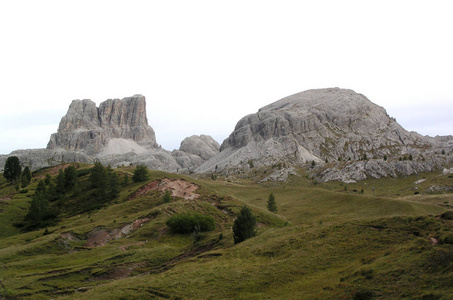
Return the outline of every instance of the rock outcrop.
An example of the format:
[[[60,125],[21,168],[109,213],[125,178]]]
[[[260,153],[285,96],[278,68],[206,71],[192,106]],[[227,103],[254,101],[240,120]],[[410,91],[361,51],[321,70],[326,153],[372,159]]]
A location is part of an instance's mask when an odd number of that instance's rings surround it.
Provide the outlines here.
[[[181,144],[180,149],[172,152],[163,149],[157,144],[153,128],[148,125],[145,96],[139,95],[122,99],[115,99],[102,102],[98,108],[92,100],[73,100],[67,113],[61,120],[57,133],[52,134],[47,149],[22,150],[13,152],[9,155],[0,156],[0,163],[2,167],[8,156],[14,155],[19,157],[22,164],[37,169],[65,162],[81,162],[92,163],[97,160],[106,165],[110,164],[114,167],[125,165],[145,165],[151,169],[173,172],[191,172],[210,158],[218,153],[220,145],[210,137],[204,135],[187,137]]]
[[[369,178],[394,177],[452,167],[451,155],[453,151],[453,136],[430,137],[407,131],[386,113],[385,109],[373,103],[364,96],[351,90],[335,88],[302,91],[259,109],[257,113],[246,116],[239,121],[234,130],[221,146],[211,137],[203,135],[189,137],[182,141],[180,148],[171,152],[161,148],[156,141],[154,130],[148,125],[145,96],[138,95],[122,99],[106,100],[97,107],[92,100],[74,100],[60,123],[57,133],[52,134],[47,149],[21,150],[9,154],[18,156],[23,164],[35,169],[65,162],[84,162],[91,163],[97,160],[113,166],[144,164],[151,169],[173,172],[220,172],[226,175],[237,174],[247,174],[251,169],[272,166],[272,173],[261,181],[282,181],[297,174],[295,166],[305,166],[312,178],[321,181],[341,180],[345,182]],[[8,155],[0,156],[0,166],[4,165]]]
[[[378,177],[395,175],[399,172],[408,173],[434,169],[442,164],[441,160],[426,159],[422,161],[423,155],[428,156],[437,149],[445,148],[452,149],[452,138],[446,137],[431,138],[422,136],[414,132],[408,132],[386,113],[385,109],[373,103],[364,96],[351,90],[335,88],[310,90],[287,97],[260,109],[257,113],[246,116],[239,121],[231,135],[221,144],[220,153],[198,168],[198,172],[222,171],[241,166],[248,167],[246,162],[252,162],[255,167],[274,165],[279,162],[302,164],[314,161],[317,165],[327,162],[350,161],[342,166],[337,165],[324,173],[318,174],[321,180],[338,180],[342,178],[364,179],[368,176]],[[395,162],[400,156],[408,154],[421,159],[417,165],[414,161],[408,168],[404,163]],[[384,158],[394,159],[392,163],[384,161],[364,163],[362,162],[354,163],[363,159]]]
[[[0,171],[2,171],[6,161],[9,156],[17,156],[22,165],[29,166],[30,169],[35,170],[51,166],[55,166],[63,163],[70,162],[94,163],[94,159],[91,157],[81,152],[74,151],[70,151],[58,149],[53,150],[47,149],[29,149],[27,150],[17,150],[12,152],[8,155],[0,155]]]
[[[184,170],[187,170],[192,173],[195,169],[214,156],[219,152],[220,145],[211,137],[206,135],[194,135],[187,138],[182,141],[179,150],[173,150],[172,155],[176,161]]]
[[[71,104],[66,115],[62,119],[58,128],[58,132],[52,135],[47,147],[49,149],[61,149],[73,151],[80,151],[90,155],[98,154],[114,139],[130,140],[147,149],[156,148],[157,146],[154,130],[148,124],[146,113],[146,104],[145,97],[141,95],[133,95],[135,96],[122,99],[112,99],[102,102],[98,109],[93,101],[89,100],[74,100]]]

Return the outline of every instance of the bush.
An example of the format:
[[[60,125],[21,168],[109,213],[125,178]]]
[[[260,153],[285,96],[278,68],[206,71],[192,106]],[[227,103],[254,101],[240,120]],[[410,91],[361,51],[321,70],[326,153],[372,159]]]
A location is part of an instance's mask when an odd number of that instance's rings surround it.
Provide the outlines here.
[[[91,169],[90,168],[86,168],[84,169],[80,169],[76,170],[76,175],[77,177],[81,177],[87,175],[91,173]]]
[[[170,190],[168,190],[164,193],[163,198],[163,202],[166,203],[167,203],[171,202],[172,198],[172,196]]]
[[[210,231],[215,229],[215,222],[213,217],[200,214],[196,213],[181,213],[173,215],[166,221],[166,225],[175,233],[179,233],[183,234],[192,233],[195,231],[201,232]]]
[[[453,234],[449,234],[451,235],[448,235],[441,240],[443,244],[453,244]]]
[[[439,216],[443,219],[446,220],[453,220],[453,211],[447,211],[443,213]]]
[[[439,271],[446,268],[450,266],[453,260],[453,249],[450,245],[446,245],[443,247],[435,248],[428,253],[426,258],[425,261],[425,266],[426,266],[428,270],[435,271]]]
[[[369,290],[362,290],[357,292],[356,292],[353,299],[356,300],[365,300],[372,299],[374,296],[374,292]]]

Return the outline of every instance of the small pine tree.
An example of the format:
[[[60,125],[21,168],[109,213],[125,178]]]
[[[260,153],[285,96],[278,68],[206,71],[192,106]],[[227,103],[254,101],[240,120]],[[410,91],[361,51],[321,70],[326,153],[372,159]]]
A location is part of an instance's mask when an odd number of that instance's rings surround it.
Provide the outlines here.
[[[413,159],[413,157],[411,153],[409,156],[409,160],[412,161]]]
[[[46,197],[46,188],[44,183],[41,179],[38,184],[32,199],[30,207],[25,219],[31,222],[33,226],[39,226],[42,221],[46,219],[49,215],[49,203]]]
[[[23,188],[29,185],[31,181],[32,176],[30,170],[28,166],[26,166],[23,171],[21,175],[21,184],[22,188]]]
[[[120,190],[120,184],[119,179],[117,173],[112,170],[113,171],[108,172],[108,184],[109,182],[108,189],[108,197],[110,200],[114,199],[119,196]]]
[[[233,224],[233,235],[235,244],[239,243],[256,235],[256,229],[255,231],[256,223],[256,218],[249,207],[244,206],[235,220]]]
[[[91,184],[91,188],[93,189],[93,195],[98,205],[105,203],[107,200],[108,176],[106,168],[99,162],[96,162],[92,169],[91,167],[89,180]]]
[[[66,193],[65,186],[66,181],[65,180],[64,172],[63,170],[59,170],[59,172],[55,180],[55,199],[62,199]]]
[[[163,197],[163,201],[164,203],[168,203],[172,200],[172,196],[170,190],[168,190],[164,193]]]
[[[444,155],[446,154],[445,150],[442,150],[441,154],[442,152],[442,155]]]
[[[51,176],[48,174],[46,174],[44,182],[47,187],[51,182]]]
[[[149,176],[148,175],[148,171],[147,167],[143,165],[138,165],[140,166],[137,166],[134,172],[132,179],[135,182],[139,182],[148,180]]]
[[[388,157],[387,159],[387,155],[384,155],[384,161],[387,161]]]
[[[314,168],[316,166],[316,162],[313,160],[311,163],[311,167]]]
[[[268,210],[275,213],[278,211],[277,205],[275,200],[275,196],[271,193],[268,198],[267,205]]]
[[[26,175],[25,177],[23,173],[20,178],[21,184],[21,188],[24,188],[28,186],[30,182],[27,180]]]
[[[77,182],[77,175],[76,170],[74,166],[68,166],[64,171],[64,181],[65,191],[67,192],[72,190],[75,186]]]
[[[19,159],[17,156],[10,156],[12,157],[8,157],[5,163],[3,176],[9,181],[13,184],[20,178],[22,172]]]

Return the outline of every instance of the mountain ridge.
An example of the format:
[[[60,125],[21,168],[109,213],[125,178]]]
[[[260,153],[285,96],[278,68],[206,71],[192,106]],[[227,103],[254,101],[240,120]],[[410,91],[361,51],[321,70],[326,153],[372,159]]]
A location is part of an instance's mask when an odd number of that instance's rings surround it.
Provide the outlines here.
[[[329,88],[309,90],[286,97],[259,109],[257,113],[248,115],[239,120],[234,130],[222,144],[219,153],[195,170],[201,173],[218,171],[233,174],[250,168],[250,160],[256,166],[271,166],[282,162],[294,165],[301,165],[309,163],[324,165],[338,161],[349,162],[348,166],[362,160],[377,159],[385,160],[369,170],[362,164],[357,164],[350,171],[341,172],[346,166],[338,164],[331,166],[330,171],[322,173],[309,172],[320,180],[362,180],[365,176],[377,177],[397,176],[398,172],[404,175],[411,174],[417,170],[431,171],[442,166],[445,161],[437,159],[426,159],[433,157],[435,152],[452,151],[453,138],[447,136],[435,138],[425,137],[415,132],[409,132],[388,115],[384,108],[375,104],[363,95],[347,89]],[[418,162],[399,163],[399,158],[410,155],[417,158]]]
[[[253,167],[268,167],[282,164],[292,168],[278,172],[286,175],[281,180],[286,180],[288,174],[295,174],[294,167],[301,166],[319,181],[338,180],[346,181],[412,174],[423,171],[428,172],[450,164],[448,156],[453,150],[453,136],[423,136],[415,132],[409,132],[388,115],[384,108],[375,104],[362,94],[349,89],[327,88],[308,90],[288,96],[260,108],[256,113],[247,115],[238,121],[232,133],[219,145],[212,137],[203,135],[189,137],[183,140],[179,149],[169,152],[158,145],[153,128],[149,125],[146,113],[146,98],[140,94],[120,99],[110,99],[100,103],[99,107],[91,100],[73,100],[66,115],[62,118],[56,133],[52,134],[46,149],[23,150],[11,152],[34,169],[44,167],[58,162],[79,160],[83,162],[92,163],[97,160],[113,166],[144,164],[152,169],[182,173],[196,172],[201,174],[218,173],[227,175],[250,172]],[[7,156],[0,156],[0,164],[6,160]],[[409,161],[399,161],[409,156],[414,159]],[[274,174],[268,180],[281,177]],[[438,153],[447,153],[443,157]]]

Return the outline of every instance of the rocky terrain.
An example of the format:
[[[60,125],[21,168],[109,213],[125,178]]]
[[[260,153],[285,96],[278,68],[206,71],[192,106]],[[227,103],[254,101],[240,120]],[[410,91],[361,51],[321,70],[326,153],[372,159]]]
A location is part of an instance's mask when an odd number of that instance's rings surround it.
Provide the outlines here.
[[[98,109],[92,100],[74,100],[71,104],[66,115],[61,119],[57,133],[52,134],[47,149],[60,149],[80,151],[90,155],[97,154],[114,139],[121,139],[134,141],[138,144],[147,148],[155,148],[157,145],[154,130],[148,125],[148,121],[146,115],[146,104],[145,97],[140,95],[133,95],[135,96],[122,99],[110,99],[101,103]]]
[[[302,166],[318,181],[340,180],[344,181],[361,180],[368,178],[392,177],[430,171],[451,166],[453,149],[453,136],[430,137],[407,131],[388,115],[385,109],[373,103],[364,96],[347,89],[329,88],[306,91],[287,97],[261,108],[257,113],[246,116],[239,121],[234,130],[221,146],[211,136],[195,135],[183,140],[179,149],[172,152],[163,149],[157,144],[154,131],[148,123],[145,97],[141,95],[104,101],[97,107],[92,100],[74,100],[60,123],[57,133],[52,134],[47,149],[21,150],[9,154],[18,156],[24,164],[34,169],[65,162],[77,161],[91,163],[97,160],[113,166],[143,164],[152,169],[174,172],[220,173],[227,175],[247,172],[254,168],[281,166],[262,181],[286,180],[288,176],[297,174],[295,167]],[[7,156],[0,156],[0,165],[3,166]]]
[[[152,169],[174,172],[190,172],[218,153],[220,145],[212,138],[205,135],[188,137],[181,144],[181,148],[172,152],[163,149],[157,144],[154,130],[148,123],[145,97],[139,94],[121,99],[110,99],[101,103],[98,108],[92,100],[73,100],[66,115],[61,119],[57,133],[52,134],[48,143],[47,149],[17,150],[8,155],[0,155],[0,165],[4,166],[7,157],[13,155],[18,156],[22,164],[30,166],[33,170],[66,162],[77,162],[92,163],[97,160],[106,165],[110,164],[114,167],[119,165],[142,164]]]
[[[282,99],[260,109],[257,113],[246,116],[239,121],[231,134],[222,144],[219,153],[198,168],[197,172],[228,172],[239,168],[246,169],[253,167],[270,166],[284,162],[292,165],[311,164],[325,167],[312,169],[312,174],[321,181],[338,180],[360,180],[370,177],[376,178],[411,174],[417,172],[431,171],[449,163],[447,155],[439,155],[453,153],[453,137],[426,137],[414,132],[408,132],[386,113],[385,109],[373,103],[364,96],[351,90],[335,88],[309,90]],[[407,161],[400,161],[404,156]]]

